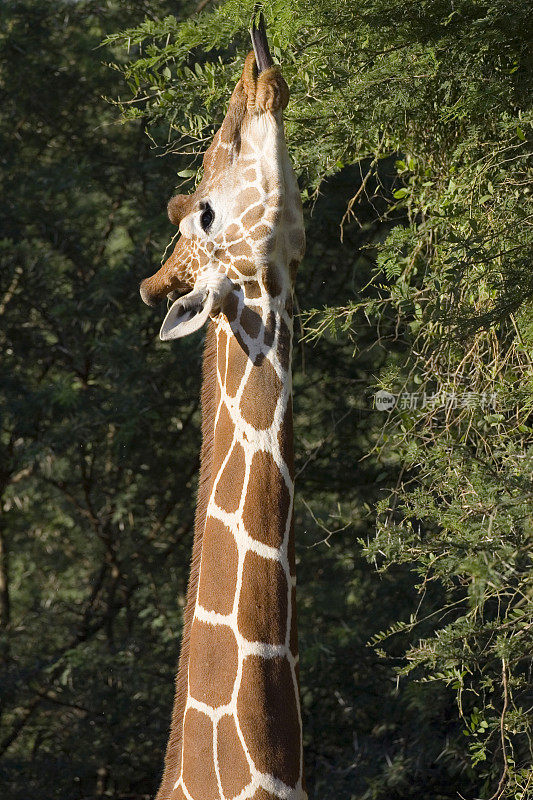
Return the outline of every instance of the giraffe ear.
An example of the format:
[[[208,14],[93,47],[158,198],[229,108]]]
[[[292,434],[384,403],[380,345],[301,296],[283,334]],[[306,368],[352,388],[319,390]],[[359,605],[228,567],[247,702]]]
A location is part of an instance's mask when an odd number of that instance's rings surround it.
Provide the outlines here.
[[[193,290],[175,301],[167,313],[160,331],[160,339],[164,341],[180,338],[188,335],[203,327],[215,305],[215,298],[212,292],[208,292],[205,286]]]

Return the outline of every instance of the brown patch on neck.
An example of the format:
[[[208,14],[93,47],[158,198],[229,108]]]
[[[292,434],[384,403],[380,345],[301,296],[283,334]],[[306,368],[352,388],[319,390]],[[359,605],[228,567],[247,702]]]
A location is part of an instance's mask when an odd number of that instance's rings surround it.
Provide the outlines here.
[[[257,769],[261,772],[269,774],[290,786],[296,786],[300,773],[300,729],[296,693],[289,663],[285,657],[276,657],[265,659],[252,654],[244,661],[241,681],[237,701],[237,713],[242,733],[252,759]]]
[[[162,781],[155,800],[168,800],[181,771],[181,761],[184,715],[188,686],[188,670],[191,627],[197,593],[207,506],[211,490],[212,479],[213,437],[217,399],[216,368],[217,342],[213,323],[209,322],[204,351],[201,400],[202,414],[202,443],[194,539],[184,621],[182,643],[175,686],[175,693],[170,732],[165,758],[165,765]]]
[[[239,738],[234,716],[223,716],[218,724],[217,733],[217,745],[219,769],[223,792],[225,797],[233,797],[239,794],[249,781],[251,776],[249,766],[241,743]]]

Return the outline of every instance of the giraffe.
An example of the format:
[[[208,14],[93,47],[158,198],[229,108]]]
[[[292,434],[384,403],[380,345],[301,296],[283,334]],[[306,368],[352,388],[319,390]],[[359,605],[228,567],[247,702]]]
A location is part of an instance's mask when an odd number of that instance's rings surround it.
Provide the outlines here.
[[[289,100],[288,86],[271,59],[262,14],[259,25],[251,30],[253,49],[248,55],[224,120],[203,159],[203,178],[192,195],[172,197],[168,206],[169,218],[181,231],[173,254],[155,275],[141,282],[141,298],[152,306],[167,296],[174,301],[163,322],[160,336],[164,341],[188,335],[208,322],[203,364],[201,465],[192,560],[171,727],[162,781],[156,800],[275,800],[306,800],[298,678],[293,511],[292,377],[291,372],[293,283],[306,246],[300,195],[285,144],[282,113]]]

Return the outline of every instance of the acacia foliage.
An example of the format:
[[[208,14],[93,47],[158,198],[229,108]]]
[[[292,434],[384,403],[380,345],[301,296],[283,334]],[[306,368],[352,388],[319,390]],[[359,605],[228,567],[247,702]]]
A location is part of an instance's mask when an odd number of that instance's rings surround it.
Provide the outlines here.
[[[418,578],[419,601],[408,620],[401,616],[372,641],[386,659],[382,643],[410,632],[399,675],[450,686],[463,733],[450,739],[440,755],[474,780],[479,796],[525,798],[532,791],[531,750],[531,633],[532,411],[531,134],[530,10],[510,0],[463,0],[452,5],[434,0],[416,3],[366,0],[355,2],[279,2],[264,3],[274,54],[281,60],[293,94],[287,117],[289,144],[305,199],[316,200],[323,180],[351,164],[362,170],[342,219],[369,230],[365,212],[371,205],[382,225],[366,239],[364,253],[376,263],[363,293],[307,312],[307,334],[315,340],[329,334],[353,337],[358,348],[363,319],[375,324],[381,346],[392,349],[377,383],[400,399],[373,451],[397,466],[397,480],[388,498],[377,504],[377,536],[360,542],[366,556],[382,570],[406,563]],[[199,152],[219,120],[227,97],[240,71],[247,46],[239,47],[253,5],[228,1],[203,18],[147,24],[122,35],[141,49],[123,71],[133,93],[126,115],[167,124],[167,150]],[[394,158],[395,176],[387,182],[382,165]],[[437,603],[429,590],[434,583],[442,589]],[[236,41],[236,52],[226,50],[227,41]]]

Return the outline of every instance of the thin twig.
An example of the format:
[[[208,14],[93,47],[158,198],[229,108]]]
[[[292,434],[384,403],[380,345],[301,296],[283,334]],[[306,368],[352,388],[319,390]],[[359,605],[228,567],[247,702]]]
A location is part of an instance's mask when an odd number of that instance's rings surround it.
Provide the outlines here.
[[[506,749],[505,736],[505,719],[508,707],[508,690],[507,667],[505,658],[502,658],[502,680],[504,696],[504,700],[502,712],[500,718],[500,735],[504,768],[496,792],[488,800],[498,800],[502,796],[509,771]]]

